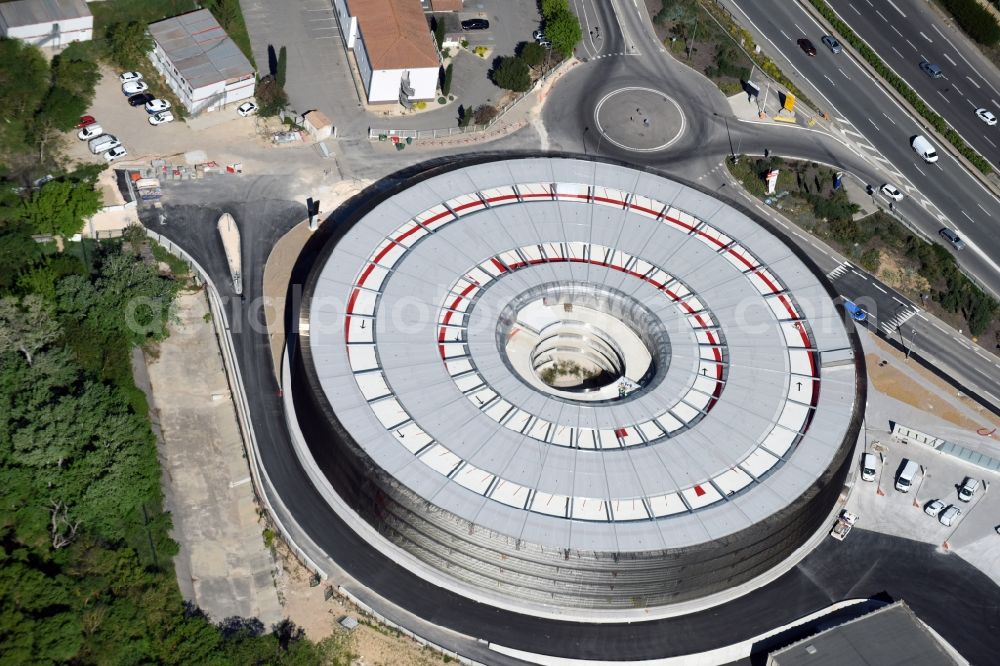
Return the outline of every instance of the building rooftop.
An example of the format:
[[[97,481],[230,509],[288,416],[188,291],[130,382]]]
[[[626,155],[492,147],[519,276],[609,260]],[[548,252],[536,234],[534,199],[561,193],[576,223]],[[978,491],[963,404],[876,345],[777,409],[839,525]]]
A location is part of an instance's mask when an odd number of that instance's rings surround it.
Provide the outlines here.
[[[8,26],[16,27],[91,16],[85,0],[17,0],[0,4],[0,16]]]
[[[363,39],[373,70],[388,70],[437,67],[441,64],[419,0],[349,0],[349,12],[358,19]]]
[[[230,39],[210,11],[203,9],[174,17],[149,25],[149,32],[187,82],[195,88],[223,81],[239,80],[253,74],[255,70],[234,41]]]
[[[768,660],[768,666],[838,666],[845,664],[927,666],[952,666],[958,663],[939,641],[902,600],[771,653]]]

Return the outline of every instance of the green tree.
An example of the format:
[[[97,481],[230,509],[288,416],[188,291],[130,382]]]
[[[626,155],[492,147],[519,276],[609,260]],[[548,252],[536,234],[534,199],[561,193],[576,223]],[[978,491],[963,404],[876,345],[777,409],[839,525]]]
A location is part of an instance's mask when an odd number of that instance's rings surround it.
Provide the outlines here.
[[[18,219],[4,223],[0,221],[0,291],[6,291],[15,285],[20,275],[41,258],[41,247],[30,238],[31,230],[28,224]],[[18,208],[10,212],[19,216],[23,213],[18,200]]]
[[[530,72],[528,65],[520,58],[512,56],[502,57],[498,66],[493,74],[493,80],[499,87],[518,92],[523,92],[528,90],[531,85]]]
[[[541,15],[547,20],[551,19],[551,17],[559,13],[569,11],[569,5],[568,0],[540,0],[539,6]]]
[[[238,4],[238,0],[210,0],[204,4],[207,6],[223,28],[228,31],[237,19],[240,13],[240,9]]]
[[[145,23],[134,21],[126,23],[115,23],[108,28],[107,37],[109,52],[113,60],[120,66],[127,69],[132,69],[145,62],[147,54],[153,50],[153,41],[146,31]]]
[[[582,38],[582,32],[578,18],[569,9],[557,12],[547,17],[545,24],[545,35],[552,43],[553,49],[559,52],[566,57],[571,56],[576,46]]]
[[[546,52],[545,48],[538,44],[533,42],[525,42],[521,44],[519,56],[529,67],[535,68],[542,64],[545,58]]]
[[[450,90],[452,82],[453,72],[453,64],[450,63],[445,69],[444,72],[441,88],[442,95],[446,96],[450,94]]]
[[[265,117],[270,117],[278,115],[283,109],[287,107],[288,101],[286,93],[273,76],[265,76],[258,81],[255,93],[258,105],[258,115]]]
[[[0,124],[0,161],[5,162],[15,154],[22,152],[30,146],[29,135],[29,126],[49,87],[49,69],[39,49],[16,39],[0,39],[0,98],[3,102],[3,120]]]
[[[50,306],[39,295],[29,294],[19,303],[17,297],[0,297],[0,355],[13,350],[23,355],[28,365],[32,365],[34,354],[55,340],[59,337],[59,326],[53,318]]]
[[[91,216],[101,208],[102,202],[100,195],[89,182],[78,182],[54,180],[45,184],[30,197],[23,202],[23,218],[39,235],[48,233],[69,237],[81,231],[84,219]]]
[[[281,45],[278,56],[275,79],[278,86],[283,89],[285,85],[286,79],[287,58],[286,47]]]
[[[433,26],[433,32],[437,48],[440,51],[442,47],[445,35],[445,25],[443,19],[437,17],[432,18]]]

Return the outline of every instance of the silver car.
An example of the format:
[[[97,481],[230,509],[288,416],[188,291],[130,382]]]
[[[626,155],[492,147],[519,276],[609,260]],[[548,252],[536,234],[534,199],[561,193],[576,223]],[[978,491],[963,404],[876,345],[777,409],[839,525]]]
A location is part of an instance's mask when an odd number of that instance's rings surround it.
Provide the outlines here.
[[[957,521],[962,512],[958,507],[951,505],[938,516],[939,521],[944,525],[950,528],[956,520]]]
[[[834,54],[838,54],[842,52],[842,46],[837,39],[830,35],[824,35],[821,39],[822,43],[828,47]]]
[[[924,512],[931,517],[937,517],[946,506],[944,502],[939,499],[934,499],[926,504],[924,508]]]

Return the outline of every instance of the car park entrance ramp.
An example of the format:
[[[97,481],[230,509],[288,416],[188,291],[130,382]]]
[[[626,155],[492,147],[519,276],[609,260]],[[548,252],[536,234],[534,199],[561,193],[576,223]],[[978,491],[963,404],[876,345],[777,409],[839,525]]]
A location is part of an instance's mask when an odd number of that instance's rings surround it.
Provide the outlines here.
[[[537,608],[635,609],[699,598],[748,581],[784,560],[824,525],[844,485],[864,406],[863,360],[854,332],[821,273],[758,221],[701,191],[656,175],[615,164],[561,158],[495,160],[426,173],[386,196],[383,189],[326,245],[306,284],[288,383],[308,465],[319,467],[342,500],[385,539],[386,547],[453,582],[448,586]]]

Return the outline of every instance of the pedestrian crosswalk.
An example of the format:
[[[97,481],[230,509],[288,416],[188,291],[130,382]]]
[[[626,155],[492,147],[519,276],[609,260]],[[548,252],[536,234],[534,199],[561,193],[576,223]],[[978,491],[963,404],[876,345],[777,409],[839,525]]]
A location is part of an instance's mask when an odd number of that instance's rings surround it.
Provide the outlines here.
[[[891,319],[880,321],[879,328],[885,335],[889,336],[895,333],[899,330],[900,326],[914,316],[917,311],[912,308],[907,308],[898,312]]]

